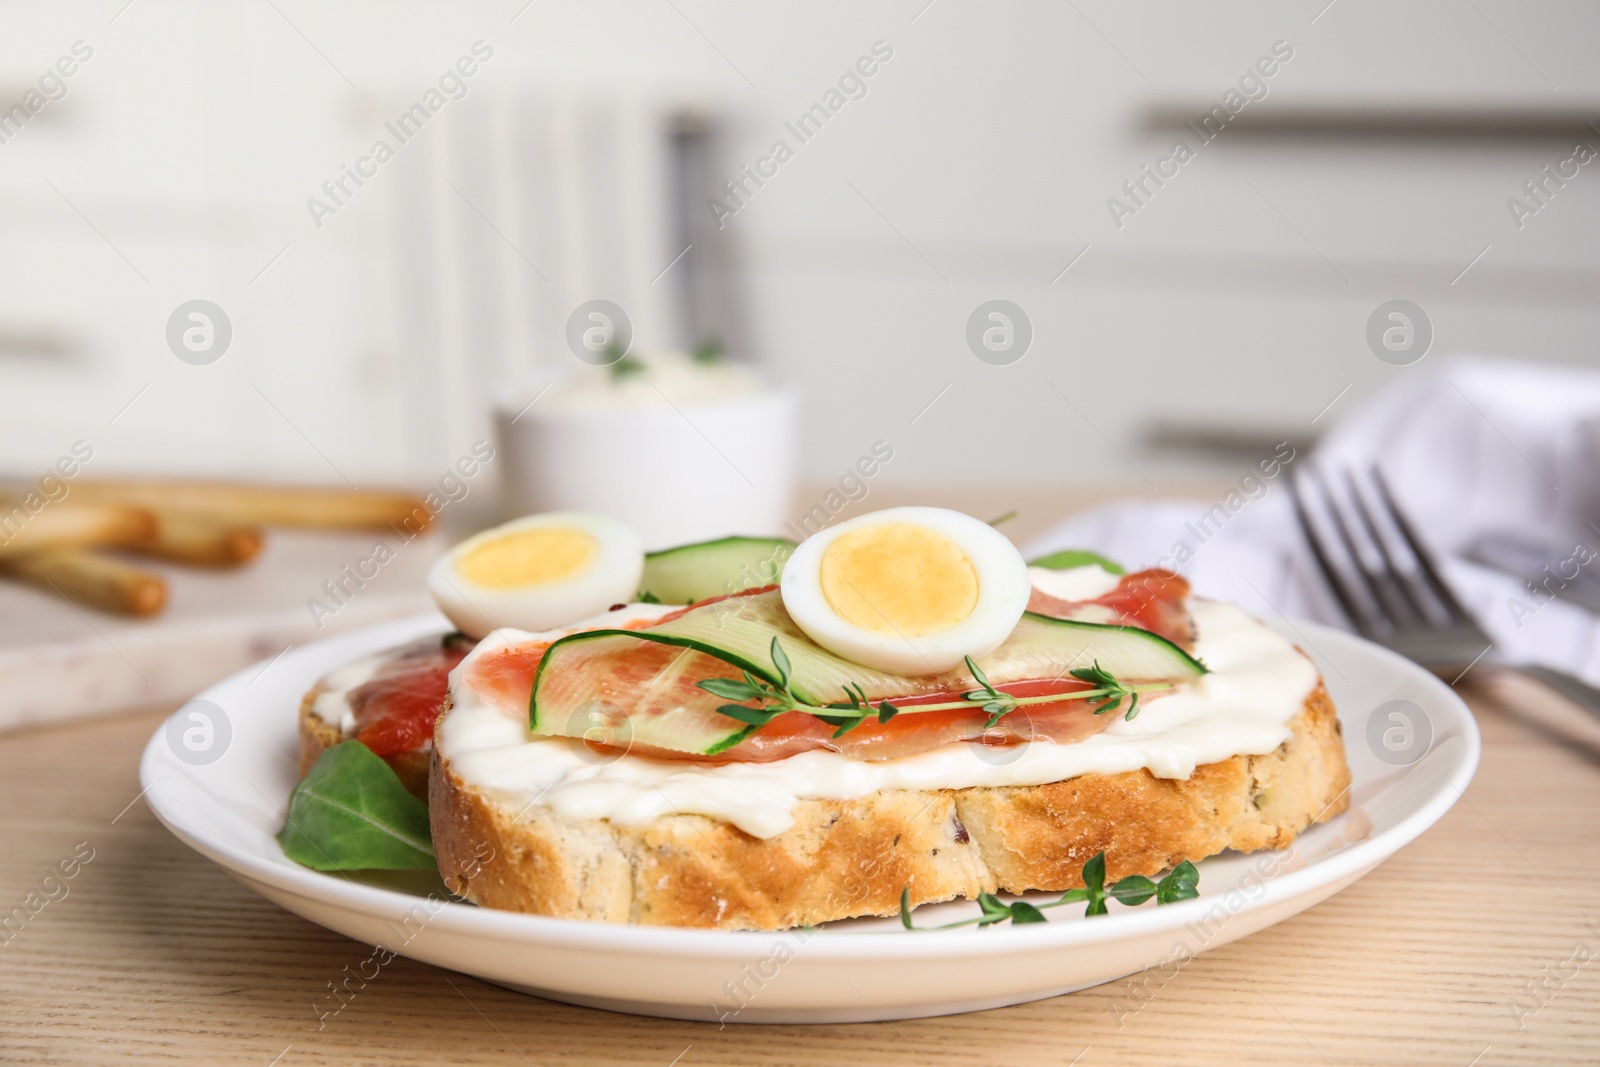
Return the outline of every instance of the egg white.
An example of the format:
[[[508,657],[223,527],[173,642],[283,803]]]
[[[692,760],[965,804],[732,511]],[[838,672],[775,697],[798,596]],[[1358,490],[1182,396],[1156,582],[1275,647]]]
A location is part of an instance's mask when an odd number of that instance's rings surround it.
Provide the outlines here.
[[[554,512],[525,517],[484,531],[456,545],[432,564],[427,577],[428,588],[440,610],[463,632],[478,639],[501,627],[539,632],[569,625],[605,611],[612,605],[634,601],[645,563],[641,538],[629,525],[603,516],[571,512]],[[456,562],[479,546],[523,529],[553,527],[580,530],[593,538],[597,548],[596,556],[579,572],[559,580],[520,586],[491,588],[472,582],[457,569]]]
[[[848,660],[882,670],[911,676],[941,672],[960,666],[966,656],[978,657],[994,650],[1009,636],[1024,612],[1032,590],[1027,564],[1010,540],[988,524],[959,512],[931,507],[902,507],[866,514],[826,529],[802,542],[787,562],[781,581],[781,595],[787,612],[803,632],[821,646]],[[977,577],[977,600],[969,616],[948,629],[931,634],[917,635],[867,630],[842,618],[827,599],[821,585],[821,568],[825,552],[842,535],[871,526],[903,523],[928,529],[952,541],[965,554]]]

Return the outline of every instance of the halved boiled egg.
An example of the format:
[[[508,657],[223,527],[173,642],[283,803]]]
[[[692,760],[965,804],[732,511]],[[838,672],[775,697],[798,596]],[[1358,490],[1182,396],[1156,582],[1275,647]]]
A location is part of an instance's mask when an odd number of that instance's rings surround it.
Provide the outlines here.
[[[641,538],[629,525],[598,515],[562,512],[528,516],[479,533],[455,546],[433,564],[428,575],[428,587],[441,611],[463,632],[477,639],[502,626],[538,632],[561,627],[600,613],[615,604],[632,602],[638,589],[644,562]]]
[[[984,522],[955,511],[926,507],[903,507],[862,515],[815,534],[797,547],[783,570],[780,593],[789,616],[813,641],[837,655],[880,670],[907,675],[931,674],[960,666],[965,656],[980,656],[994,650],[1010,635],[1026,608],[1032,590],[1026,563],[1007,537]]]

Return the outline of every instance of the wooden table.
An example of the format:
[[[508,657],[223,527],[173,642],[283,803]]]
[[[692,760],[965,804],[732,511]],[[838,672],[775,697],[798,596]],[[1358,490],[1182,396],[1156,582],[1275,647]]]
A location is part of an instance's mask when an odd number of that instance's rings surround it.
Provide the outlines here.
[[[1356,885],[1301,916],[1200,957],[1167,983],[1128,980],[1052,1000],[972,1015],[895,1023],[813,1026],[729,1027],[624,1016],[538,1000],[409,960],[396,959],[362,996],[319,1031],[313,1011],[331,980],[370,951],[261,900],[165,832],[138,798],[136,758],[168,707],[0,736],[0,912],[19,905],[60,861],[93,849],[93,859],[0,952],[0,1062],[274,1064],[683,1064],[1163,1064],[1402,1063],[1458,1066],[1600,1062],[1600,728],[1510,679],[1466,691],[1485,735],[1482,766],[1466,797],[1433,830]]]

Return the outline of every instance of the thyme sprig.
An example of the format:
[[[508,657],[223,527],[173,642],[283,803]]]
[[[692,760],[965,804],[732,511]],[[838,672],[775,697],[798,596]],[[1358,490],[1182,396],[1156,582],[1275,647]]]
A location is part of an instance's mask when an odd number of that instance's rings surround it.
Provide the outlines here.
[[[1096,716],[1119,705],[1124,696],[1130,697],[1130,701],[1124,717],[1129,722],[1138,715],[1139,691],[1122,685],[1108,672],[1101,668],[1097,660],[1089,667],[1070,670],[1073,677],[1105,690],[1112,695],[1094,708]]]
[[[985,725],[986,730],[992,727],[1018,706],[1016,696],[996,689],[989,681],[984,673],[969,655],[964,658],[969,671],[980,688],[963,694],[964,699],[979,705],[983,711],[990,716]]]
[[[697,686],[717,696],[732,700],[745,701],[760,700],[764,706],[754,709],[741,704],[720,705],[716,711],[752,726],[764,726],[778,716],[790,711],[806,712],[837,727],[834,737],[838,738],[874,715],[882,724],[891,720],[899,711],[885,699],[874,709],[860,686],[845,685],[846,701],[825,705],[813,705],[800,700],[789,687],[792,665],[778,638],[773,637],[770,648],[771,660],[780,682],[775,686],[744,670],[742,679],[713,678],[700,681]]]
[[[717,712],[755,727],[763,727],[779,716],[792,710],[808,714],[838,728],[832,737],[839,738],[874,716],[879,723],[887,723],[902,710],[884,699],[874,707],[859,685],[845,684],[843,701],[818,706],[799,699],[791,689],[792,664],[776,635],[771,641],[770,656],[778,683],[773,684],[745,670],[740,678],[711,678],[695,684],[713,695],[741,703],[718,705]],[[1140,690],[1171,688],[1163,682],[1138,688],[1125,686],[1097,664],[1071,671],[1071,675],[1096,687],[1086,691],[1019,697],[994,687],[970,656],[965,658],[966,666],[980,688],[964,692],[958,700],[915,706],[917,712],[977,708],[989,715],[984,728],[989,729],[1020,706],[1080,699],[1101,701],[1095,709],[1096,715],[1119,704],[1124,697],[1132,697],[1127,718],[1133,718]],[[746,706],[753,701],[761,702],[759,707]]]
[[[1042,910],[1074,903],[1086,903],[1086,917],[1108,914],[1107,902],[1114,899],[1128,906],[1137,906],[1154,898],[1159,906],[1198,897],[1199,871],[1190,861],[1184,861],[1157,882],[1143,875],[1130,875],[1107,887],[1105,883],[1105,855],[1102,851],[1085,863],[1082,869],[1084,887],[1065,891],[1057,900],[1041,904],[1018,901],[1007,904],[992,893],[981,893],[977,899],[981,914],[975,917],[932,927],[918,927],[913,924],[909,896],[909,885],[901,891],[900,916],[904,929],[923,931],[943,930],[973,925],[983,928],[1009,920],[1014,924],[1047,922]]]

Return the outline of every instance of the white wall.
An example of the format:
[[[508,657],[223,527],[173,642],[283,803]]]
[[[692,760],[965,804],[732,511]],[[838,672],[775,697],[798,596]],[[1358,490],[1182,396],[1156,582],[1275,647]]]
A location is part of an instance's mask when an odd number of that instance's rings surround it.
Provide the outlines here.
[[[1152,419],[1209,419],[1265,435],[1315,432],[1310,420],[1349,385],[1324,422],[1399,373],[1366,350],[1364,323],[1377,303],[1404,296],[1426,308],[1437,330],[1432,356],[1463,348],[1564,361],[1596,360],[1600,165],[1590,165],[1519,231],[1504,205],[1524,181],[1568,153],[1571,137],[1337,138],[1224,132],[1119,229],[1105,201],[1174,139],[1144,125],[1145,109],[1163,101],[1203,112],[1279,39],[1295,51],[1246,115],[1320,105],[1600,110],[1600,9],[1581,3],[1338,3],[1168,4],[770,4],[520,2],[465,5],[187,2],[108,4],[9,3],[0,13],[0,105],[8,104],[78,39],[95,48],[67,94],[0,149],[0,337],[60,337],[66,355],[0,350],[0,467],[26,476],[81,436],[95,442],[101,471],[140,468],[366,482],[430,476],[482,432],[487,393],[514,368],[567,359],[558,331],[565,304],[583,289],[554,257],[554,290],[531,278],[520,257],[547,264],[541,233],[488,191],[489,214],[513,240],[488,232],[439,177],[471,190],[471,116],[511,99],[579,94],[708,101],[733,118],[727,158],[752,163],[780,136],[798,151],[720,232],[742,255],[758,360],[805,391],[806,464],[813,478],[834,475],[879,437],[894,441],[893,480],[1183,480],[1208,466],[1151,454],[1140,443]],[[371,143],[397,100],[414,99],[479,38],[495,49],[460,104],[451,104],[341,212],[316,229],[304,201]],[[167,314],[193,296],[221,303],[235,324],[233,349],[210,367],[180,364],[162,340]],[[1008,368],[980,364],[963,340],[968,313],[992,296],[1020,303],[1035,324],[1033,350]],[[783,128],[880,39],[895,53],[815,139],[800,147]],[[494,257],[498,301],[522,316],[516,329],[469,332],[486,285],[461,268]],[[426,200],[440,213],[422,247],[394,216]],[[418,287],[438,295],[443,333],[432,339],[414,326]],[[397,297],[396,271],[420,257],[426,269]]]

